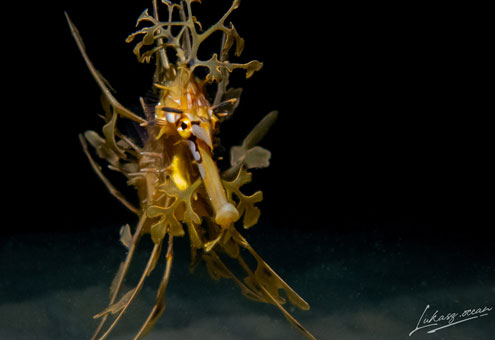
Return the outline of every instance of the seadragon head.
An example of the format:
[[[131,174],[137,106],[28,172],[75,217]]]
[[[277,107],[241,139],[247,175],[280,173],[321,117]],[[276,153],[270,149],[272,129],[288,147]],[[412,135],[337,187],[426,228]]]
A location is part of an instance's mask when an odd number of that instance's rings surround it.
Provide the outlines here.
[[[158,140],[167,140],[169,145],[187,145],[188,153],[175,148],[169,169],[176,186],[182,190],[189,187],[196,172],[202,179],[215,214],[215,222],[226,229],[239,218],[239,211],[227,198],[217,166],[213,158],[214,150],[214,136],[222,119],[232,113],[238,103],[240,90],[232,89],[227,90],[229,75],[235,69],[245,69],[247,78],[262,67],[262,63],[255,60],[244,64],[232,63],[228,60],[230,50],[235,46],[235,55],[240,56],[245,43],[232,24],[226,25],[225,22],[230,13],[239,6],[240,1],[236,0],[217,23],[203,32],[200,24],[192,14],[191,6],[194,0],[184,0],[177,3],[165,0],[161,2],[166,5],[168,18],[164,21],[159,21],[156,0],[152,16],[145,10],[138,19],[137,25],[149,24],[127,37],[127,42],[131,42],[140,37],[134,49],[135,54],[140,62],[150,63],[153,56],[156,61],[154,84],[158,100],[147,114],[149,120],[142,124],[153,130],[149,135]],[[209,60],[199,60],[198,50],[203,42],[218,30],[223,33],[221,49],[219,54],[213,54]],[[217,92],[211,103],[205,91],[206,84],[217,84]],[[201,68],[207,71],[201,79],[194,71]]]

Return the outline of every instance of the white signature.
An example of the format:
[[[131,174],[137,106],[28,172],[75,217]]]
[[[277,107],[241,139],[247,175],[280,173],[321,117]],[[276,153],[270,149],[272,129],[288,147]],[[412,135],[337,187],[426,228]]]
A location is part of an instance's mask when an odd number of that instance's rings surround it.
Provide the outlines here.
[[[420,329],[431,327],[437,327],[429,330],[427,333],[434,333],[438,330],[453,326],[460,323],[479,318],[486,316],[494,308],[485,306],[480,308],[467,309],[460,313],[455,313],[439,314],[437,309],[432,315],[426,315],[428,310],[430,309],[430,305],[427,305],[420,318],[419,319],[415,329],[410,332],[409,335],[410,336]]]

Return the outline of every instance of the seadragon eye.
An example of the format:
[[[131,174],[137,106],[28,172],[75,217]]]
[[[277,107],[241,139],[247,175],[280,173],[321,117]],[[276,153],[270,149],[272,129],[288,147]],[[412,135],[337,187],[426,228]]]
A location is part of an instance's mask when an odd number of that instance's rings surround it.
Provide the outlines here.
[[[177,124],[177,130],[181,137],[184,138],[189,138],[191,135],[191,122],[188,118],[184,118],[180,120],[179,120]]]

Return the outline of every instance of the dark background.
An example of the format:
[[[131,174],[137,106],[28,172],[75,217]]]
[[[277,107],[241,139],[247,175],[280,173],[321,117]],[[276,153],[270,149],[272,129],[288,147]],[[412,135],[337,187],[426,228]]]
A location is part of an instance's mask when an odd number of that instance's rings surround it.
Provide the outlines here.
[[[316,2],[279,5],[264,1],[243,1],[231,19],[246,42],[244,53],[237,61],[261,60],[265,66],[249,80],[242,80],[242,71],[234,77],[234,83],[244,88],[241,104],[231,121],[224,123],[222,132],[225,146],[236,145],[267,112],[276,109],[280,111],[279,120],[261,144],[272,151],[271,168],[255,171],[253,189],[263,189],[262,217],[274,222],[274,228],[297,228],[302,232],[322,228],[329,231],[369,231],[384,230],[396,233],[445,233],[483,240],[494,219],[489,215],[491,196],[488,162],[490,155],[487,118],[489,111],[482,106],[489,93],[482,83],[486,66],[483,10],[430,4],[374,5],[359,3],[322,6]],[[139,65],[124,38],[135,30],[135,20],[150,3],[146,1],[123,4],[117,1],[66,1],[63,5],[40,3],[24,5],[11,11],[6,54],[11,59],[4,67],[17,70],[10,87],[15,108],[4,126],[9,136],[4,148],[15,145],[6,179],[16,174],[13,209],[32,220],[5,232],[83,230],[96,220],[100,223],[129,221],[135,218],[109,194],[91,169],[79,145],[78,132],[101,129],[99,89],[87,69],[65,22],[64,11],[68,12],[81,34],[92,62],[117,91],[116,97],[126,106],[133,107],[151,85],[152,65]],[[203,5],[194,4],[195,14],[206,28],[228,9],[231,1],[205,1]],[[116,182],[121,178],[117,175],[109,177]],[[118,187],[127,192],[123,181]]]
[[[347,339],[346,334],[360,334],[359,339],[405,338],[428,303],[448,312],[494,304],[493,283],[494,273],[492,136],[492,57],[487,50],[494,38],[488,36],[488,9],[428,3],[401,3],[387,4],[244,0],[230,18],[247,44],[239,61],[261,60],[265,66],[249,80],[242,80],[242,72],[233,75],[233,83],[245,89],[234,118],[222,124],[222,142],[228,147],[238,143],[267,112],[277,109],[280,117],[261,145],[272,151],[271,167],[254,172],[251,191],[263,189],[260,224],[242,233],[265,260],[312,305],[311,311],[295,315],[322,340],[328,334]],[[90,129],[101,131],[100,91],[90,74],[72,38],[63,11],[67,11],[80,32],[94,65],[117,91],[116,96],[124,106],[135,107],[151,85],[152,66],[139,64],[125,38],[135,30],[135,20],[152,1],[93,1],[15,2],[15,8],[4,7],[2,38],[4,104],[2,129],[4,209],[5,218],[0,239],[0,330],[16,340],[34,329],[39,339],[87,339],[93,327],[91,316],[105,306],[107,288],[126,250],[118,243],[120,225],[136,223],[136,218],[112,197],[92,170],[79,144],[78,134]],[[245,301],[231,281],[212,282],[202,266],[195,275],[188,274],[188,238],[175,240],[175,262],[168,295],[171,300],[167,315],[156,328],[167,330],[218,314],[228,316]],[[206,29],[228,9],[231,1],[203,0],[203,5],[194,4],[195,14]],[[487,320],[452,328],[445,339],[489,338],[494,323]],[[146,260],[147,249],[140,250],[128,284],[134,282]],[[117,173],[108,176],[125,194],[133,195]],[[233,322],[232,330],[252,330],[250,325],[238,326],[245,317],[244,311]],[[122,325],[133,333],[142,318],[130,318]],[[155,299],[151,289],[143,301],[142,316]],[[272,307],[253,303],[253,311],[267,316]],[[256,327],[269,329],[275,322],[256,322]],[[383,315],[390,323],[375,322],[374,315]],[[225,324],[223,316],[212,327],[221,329]],[[155,275],[150,286],[157,287],[159,276]],[[391,337],[390,325],[400,326]],[[285,321],[275,310],[274,320]],[[276,332],[282,339],[293,339],[288,335]],[[152,242],[144,238],[145,248]]]

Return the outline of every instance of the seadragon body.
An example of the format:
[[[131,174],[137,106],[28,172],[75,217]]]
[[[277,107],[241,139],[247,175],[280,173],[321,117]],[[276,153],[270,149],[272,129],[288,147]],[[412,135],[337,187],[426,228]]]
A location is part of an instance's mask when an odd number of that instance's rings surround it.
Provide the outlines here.
[[[83,149],[93,168],[113,195],[140,218],[133,231],[127,224],[121,231],[121,241],[128,248],[127,257],[122,263],[111,286],[109,306],[95,316],[100,321],[92,339],[105,339],[111,333],[141,289],[147,276],[154,270],[162,253],[166,263],[154,306],[134,339],[141,339],[148,333],[165,309],[164,297],[171,271],[174,237],[183,237],[187,233],[190,240],[193,268],[203,260],[212,279],[228,278],[235,281],[245,296],[253,300],[272,304],[278,307],[287,319],[310,339],[316,339],[282,306],[287,300],[278,293],[283,290],[290,303],[304,310],[310,306],[276,274],[254,250],[236,228],[235,223],[242,219],[243,227],[248,229],[257,223],[261,211],[254,204],[263,200],[261,191],[246,196],[239,188],[252,180],[249,169],[268,166],[270,155],[268,150],[256,145],[274,122],[278,113],[272,112],[262,119],[240,145],[231,148],[231,167],[220,173],[215,158],[215,147],[218,143],[219,124],[237,108],[241,89],[228,88],[230,73],[237,68],[245,70],[247,79],[263,65],[256,60],[245,64],[229,63],[229,51],[235,46],[235,56],[241,55],[244,43],[233,25],[225,26],[225,21],[231,12],[239,6],[239,1],[234,1],[230,8],[218,22],[203,32],[190,7],[195,0],[183,0],[176,3],[163,0],[169,20],[159,21],[156,1],[153,2],[153,15],[143,12],[138,20],[138,25],[149,24],[126,38],[128,42],[142,38],[133,50],[140,62],[156,61],[151,100],[141,98],[142,114],[137,114],[121,105],[112,94],[107,83],[96,70],[87,55],[78,31],[67,16],[70,28],[90,71],[103,92],[102,101],[105,112],[102,135],[90,130],[79,136]],[[138,243],[144,235],[150,235],[154,245],[147,264],[135,288],[123,293],[122,286]],[[135,206],[122,195],[105,176],[93,153],[108,163],[108,168],[124,174],[128,184],[136,189],[139,206]],[[205,61],[198,58],[197,51],[202,42],[219,30],[223,35],[220,53]],[[140,130],[141,140],[137,141],[122,132],[118,124],[129,120]],[[242,281],[223,262],[224,255],[236,260],[247,275]],[[258,263],[254,271],[243,258],[241,248]],[[205,86],[216,85],[216,92],[211,102]],[[203,68],[207,71],[203,79],[195,74],[196,68]],[[95,150],[90,153],[89,144]]]

